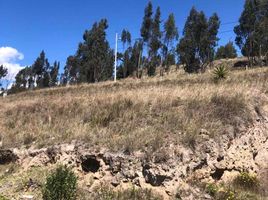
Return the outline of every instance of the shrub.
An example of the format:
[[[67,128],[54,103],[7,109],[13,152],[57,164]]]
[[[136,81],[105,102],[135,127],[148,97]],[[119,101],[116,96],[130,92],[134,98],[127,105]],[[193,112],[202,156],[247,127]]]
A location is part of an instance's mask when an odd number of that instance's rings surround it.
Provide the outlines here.
[[[229,73],[229,70],[223,65],[219,65],[221,66],[217,66],[214,70],[213,72],[214,78],[214,80],[217,81],[224,79],[226,79]]]
[[[217,193],[219,189],[217,186],[218,185],[212,184],[208,184],[206,187],[206,192],[210,195],[214,197]]]
[[[8,200],[8,199],[0,195],[0,200]]]
[[[254,191],[258,189],[259,187],[259,182],[256,176],[246,172],[241,172],[234,180],[234,185],[243,189],[249,190],[253,190]]]
[[[234,191],[231,189],[225,189],[220,191],[217,193],[217,194],[215,199],[218,200],[237,200],[237,196],[235,192],[236,191]]]
[[[59,166],[54,172],[47,177],[46,183],[44,188],[42,192],[43,198],[45,200],[75,200],[76,198],[77,182],[77,178],[73,172],[68,168],[65,166]]]

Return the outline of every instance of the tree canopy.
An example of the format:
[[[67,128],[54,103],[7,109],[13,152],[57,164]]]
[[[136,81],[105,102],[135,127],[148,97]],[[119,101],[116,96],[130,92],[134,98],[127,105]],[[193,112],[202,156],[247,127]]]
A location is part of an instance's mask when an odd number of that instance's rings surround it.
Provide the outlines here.
[[[268,47],[268,5],[266,0],[246,0],[244,5],[244,9],[239,19],[239,24],[233,29],[236,34],[236,40],[235,38],[236,43],[240,48],[243,55],[248,57],[250,66],[252,66],[256,60],[255,57],[261,58],[263,56],[267,57]]]
[[[229,42],[224,46],[220,46],[217,51],[215,57],[216,59],[220,59],[233,58],[237,57],[237,53],[235,48],[233,44],[233,42]]]
[[[185,24],[183,32],[183,37],[180,41],[177,47],[177,51],[179,55],[180,62],[185,65],[185,71],[190,73],[199,71],[203,70],[209,62],[213,59],[214,55],[215,48],[218,40],[217,35],[220,24],[219,18],[216,13],[211,16],[208,21],[203,11],[199,12],[193,7],[190,12]]]
[[[15,78],[15,82],[12,87],[10,92],[12,93],[25,90],[27,89],[52,87],[57,85],[59,81],[58,79],[60,64],[59,62],[55,61],[53,66],[51,66],[48,60],[44,51],[41,51],[40,55],[37,57],[33,65],[32,66],[28,66],[24,68],[18,72]]]
[[[78,82],[86,82],[90,83],[102,81],[107,80],[111,78],[113,73],[113,52],[110,48],[109,44],[106,38],[106,30],[108,27],[108,23],[106,19],[103,19],[98,22],[94,23],[90,30],[86,30],[83,36],[84,41],[79,44],[78,49],[75,55],[68,57],[64,72],[65,76],[64,80],[70,81],[71,83]]]
[[[0,68],[0,80],[7,75],[8,71],[6,68],[5,69],[3,65],[1,65]],[[0,85],[1,87],[1,82]]]

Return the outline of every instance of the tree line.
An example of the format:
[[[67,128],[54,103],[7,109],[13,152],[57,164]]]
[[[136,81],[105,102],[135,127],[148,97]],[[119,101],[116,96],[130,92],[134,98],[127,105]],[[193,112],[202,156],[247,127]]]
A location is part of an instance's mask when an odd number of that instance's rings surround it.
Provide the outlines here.
[[[123,51],[118,53],[119,66],[117,68],[117,72],[118,78],[125,78],[130,76],[139,78],[145,73],[149,76],[155,76],[157,67],[159,67],[161,75],[169,72],[171,65],[182,65],[185,71],[189,73],[204,72],[214,59],[229,58],[233,58],[237,57],[237,52],[232,41],[216,49],[219,40],[218,35],[221,22],[216,12],[208,18],[203,11],[199,11],[193,7],[191,10],[183,28],[183,33],[180,37],[174,13],[171,13],[166,20],[162,20],[161,11],[160,6],[154,10],[151,0],[144,9],[144,15],[140,30],[140,38],[136,39],[132,38],[131,34],[127,29],[123,29],[121,36],[121,40],[123,47]],[[15,82],[11,90],[16,91],[24,90],[28,88],[39,88],[52,87],[58,85],[74,84],[86,82],[91,83],[102,81],[109,80],[113,77],[114,51],[110,46],[107,37],[108,22],[105,18],[97,22],[95,22],[90,29],[86,30],[83,35],[83,41],[79,43],[75,54],[68,57],[62,74],[59,74],[59,62],[55,61],[51,66],[43,50],[32,66],[26,67],[17,74]],[[268,5],[267,0],[246,0],[243,11],[240,16],[238,25],[233,28],[236,35],[235,43],[241,49],[241,53],[248,58],[250,66],[267,64],[268,54]],[[3,65],[0,69],[0,77],[6,75]]]

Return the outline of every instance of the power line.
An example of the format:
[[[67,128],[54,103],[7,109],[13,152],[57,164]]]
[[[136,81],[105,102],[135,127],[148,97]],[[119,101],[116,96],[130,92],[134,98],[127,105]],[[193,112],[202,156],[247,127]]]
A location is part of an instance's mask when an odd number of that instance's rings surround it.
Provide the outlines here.
[[[232,24],[236,24],[240,22],[236,21],[231,21],[233,22],[229,22],[221,23],[221,26],[226,25]]]
[[[226,33],[233,32],[233,30],[228,30],[224,31],[218,32],[218,34],[222,34]]]

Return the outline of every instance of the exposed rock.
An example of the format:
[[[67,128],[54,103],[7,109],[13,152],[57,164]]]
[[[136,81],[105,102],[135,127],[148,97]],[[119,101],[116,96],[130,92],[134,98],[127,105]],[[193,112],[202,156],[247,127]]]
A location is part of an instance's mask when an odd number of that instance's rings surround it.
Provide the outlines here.
[[[118,187],[116,186],[120,185],[120,182],[117,177],[114,177],[111,182],[111,183],[114,187]]]
[[[225,183],[229,183],[230,182],[239,175],[239,172],[237,171],[224,171],[224,173],[221,177],[221,181]]]
[[[18,159],[17,155],[16,155],[10,150],[0,150],[0,163],[1,165],[6,164],[13,162],[14,162]]]
[[[170,175],[159,167],[157,166],[152,166],[149,164],[145,164],[143,167],[143,168],[142,172],[146,182],[152,185],[153,186],[161,186],[165,180],[166,181],[171,180],[172,178]]]
[[[115,155],[109,154],[111,153],[106,153],[105,155],[104,153],[103,159],[106,165],[108,165],[113,174],[115,174],[121,171],[122,164],[123,158],[123,157]]]
[[[88,181],[83,185],[91,191],[91,188],[101,183],[105,183],[119,188],[132,184],[138,187],[147,188],[155,188],[160,191],[167,199],[177,196],[184,200],[207,199],[212,198],[202,190],[199,185],[214,182],[223,182],[227,183],[237,176],[242,171],[248,171],[254,173],[258,173],[267,167],[268,159],[268,122],[262,120],[253,127],[249,128],[247,132],[243,132],[238,135],[234,134],[234,130],[228,129],[226,133],[218,138],[214,139],[209,137],[209,133],[205,130],[201,130],[194,149],[188,148],[179,144],[166,146],[161,152],[155,152],[151,160],[144,161],[145,154],[141,152],[135,152],[131,155],[127,155],[122,153],[112,153],[108,150],[104,149],[92,149],[84,144],[75,143],[58,145],[48,148],[38,149],[40,150],[30,149],[0,150],[0,164],[4,164],[16,161],[22,166],[20,170],[26,170],[31,167],[38,166],[48,166],[58,164],[63,164],[73,167],[80,177],[84,177]],[[171,153],[164,158],[168,151]],[[164,154],[160,154],[163,150]]]
[[[34,196],[32,195],[22,195],[20,199],[23,200],[30,200],[34,199]]]

